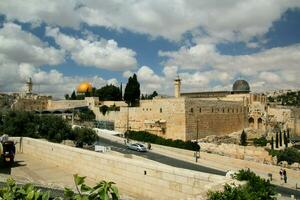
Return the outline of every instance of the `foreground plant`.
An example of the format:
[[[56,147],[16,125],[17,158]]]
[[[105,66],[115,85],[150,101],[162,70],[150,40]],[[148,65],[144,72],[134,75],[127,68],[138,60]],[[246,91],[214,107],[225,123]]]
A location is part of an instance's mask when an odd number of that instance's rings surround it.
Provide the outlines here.
[[[248,182],[244,185],[238,185],[240,186],[226,184],[223,191],[209,191],[208,194],[208,199],[211,200],[266,200],[274,200],[276,199],[275,194],[276,196],[275,188],[270,182],[269,180],[266,180],[258,176],[253,172],[248,169],[249,170],[244,170],[242,169],[232,177],[240,181],[246,181]]]
[[[96,186],[92,187],[88,186],[84,183],[85,181],[85,177],[81,177],[76,174],[75,173],[74,178],[75,185],[77,191],[75,192],[68,188],[65,188],[63,197],[54,197],[56,198],[51,197],[50,191],[45,192],[39,189],[37,189],[31,184],[27,184],[23,186],[19,186],[12,178],[8,178],[6,184],[3,188],[0,188],[0,200],[4,199],[5,200],[16,200],[14,199],[23,200],[116,200],[120,199],[117,187],[114,184],[116,183],[103,181],[99,182]]]

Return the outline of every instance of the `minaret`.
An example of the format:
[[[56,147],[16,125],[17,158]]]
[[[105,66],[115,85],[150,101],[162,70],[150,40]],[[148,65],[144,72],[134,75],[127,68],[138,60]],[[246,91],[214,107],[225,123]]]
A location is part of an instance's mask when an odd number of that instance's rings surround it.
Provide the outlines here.
[[[27,90],[28,88],[27,93],[29,93],[31,94],[32,93],[33,83],[31,77],[30,77],[28,82],[26,82],[27,86]]]
[[[180,90],[181,84],[181,80],[179,76],[179,74],[176,79],[174,81],[174,89],[175,95],[174,93],[175,97],[175,98],[179,98],[180,96]]]

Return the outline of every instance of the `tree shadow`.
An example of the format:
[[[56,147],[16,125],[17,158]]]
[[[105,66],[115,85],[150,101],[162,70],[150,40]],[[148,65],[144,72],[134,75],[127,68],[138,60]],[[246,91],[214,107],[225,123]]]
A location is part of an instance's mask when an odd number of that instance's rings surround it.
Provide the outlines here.
[[[11,173],[11,169],[17,167],[21,166],[25,166],[27,165],[23,163],[25,162],[21,160],[15,161],[13,162],[15,163],[10,164],[6,163],[5,164],[1,158],[0,165],[0,174],[5,174],[10,175]]]

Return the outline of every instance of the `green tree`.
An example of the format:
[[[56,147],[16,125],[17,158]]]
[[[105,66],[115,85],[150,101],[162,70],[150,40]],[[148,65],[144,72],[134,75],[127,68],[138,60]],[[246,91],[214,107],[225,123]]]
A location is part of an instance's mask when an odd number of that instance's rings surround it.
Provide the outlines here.
[[[287,149],[288,145],[288,141],[287,136],[285,130],[283,136],[285,146]]]
[[[276,148],[279,148],[278,133],[276,130],[276,134],[275,132],[276,136],[275,140]]]
[[[29,137],[38,138],[39,136],[37,131],[38,127],[38,117],[36,117],[33,113],[29,112],[17,111],[11,111],[7,113],[6,114],[3,120],[3,132],[11,136],[27,136]]]
[[[95,142],[97,141],[98,137],[94,130],[87,128],[79,128],[77,127],[72,131],[75,139],[75,143],[77,147],[83,147],[83,145],[88,144],[86,145],[91,145]]]
[[[282,145],[282,133],[280,129],[279,134],[279,144],[281,148]]]
[[[71,99],[70,97],[71,100],[76,100],[77,98],[75,91],[73,91],[71,95]]]
[[[65,100],[69,100],[70,98],[69,94],[65,94]]]
[[[273,151],[274,147],[274,140],[272,135],[271,142],[271,148]]]
[[[111,84],[112,85],[107,85],[97,90],[96,91],[96,96],[99,97],[100,100],[107,101],[120,101],[122,100],[122,96],[120,88],[117,87]]]
[[[139,103],[140,95],[140,85],[137,79],[136,73],[135,75],[134,73],[133,77],[129,77],[128,82],[125,88],[124,99],[126,103],[130,106],[135,106]]]
[[[247,135],[245,131],[243,130],[240,137],[240,145],[245,146],[247,145]]]
[[[63,140],[68,139],[69,136],[71,131],[71,127],[67,122],[61,118],[62,117],[49,115],[47,116],[41,116],[39,122],[38,132],[41,137],[45,138],[50,141],[55,142],[60,142]]]

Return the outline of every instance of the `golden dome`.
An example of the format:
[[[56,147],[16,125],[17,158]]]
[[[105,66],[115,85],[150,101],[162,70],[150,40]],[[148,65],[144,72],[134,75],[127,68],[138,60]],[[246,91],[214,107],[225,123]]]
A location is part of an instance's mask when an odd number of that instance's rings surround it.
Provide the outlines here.
[[[92,91],[92,87],[91,83],[87,82],[84,82],[80,83],[77,87],[77,93],[83,93],[90,92]]]

